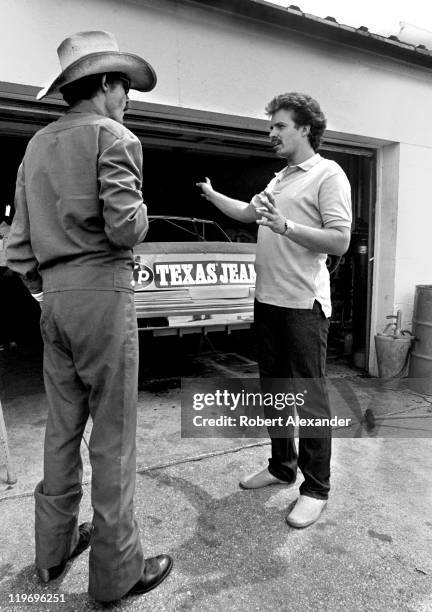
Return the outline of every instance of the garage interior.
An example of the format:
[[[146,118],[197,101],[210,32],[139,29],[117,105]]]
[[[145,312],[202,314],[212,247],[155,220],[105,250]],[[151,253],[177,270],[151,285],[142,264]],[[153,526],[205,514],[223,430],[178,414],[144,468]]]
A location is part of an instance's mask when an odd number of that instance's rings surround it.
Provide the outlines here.
[[[156,106],[133,102],[126,125],[138,135],[143,145],[143,194],[150,214],[190,216],[215,220],[234,241],[255,241],[257,228],[254,224],[244,225],[227,218],[201,197],[195,184],[208,176],[216,189],[238,199],[247,200],[263,189],[274,173],[283,167],[283,161],[274,157],[265,132],[266,122],[196,111],[191,119],[186,109],[180,119],[175,115],[182,110]],[[319,151],[322,155],[339,163],[346,173],[352,186],[353,215],[352,241],[349,250],[341,259],[329,257],[333,311],[330,329],[328,359],[343,359],[358,368],[365,369],[367,364],[371,291],[375,181],[375,151],[326,141]],[[2,220],[8,205],[12,207],[16,173],[31,134],[54,117],[47,118],[46,105],[38,103],[43,119],[37,117],[29,126],[29,108],[14,110],[13,121],[0,120],[0,161],[2,169],[2,195],[0,213]],[[38,306],[16,279],[5,285],[2,279],[2,296],[1,345],[11,341],[20,346],[40,346]],[[254,357],[250,331],[233,332],[233,339],[219,338],[216,332],[206,342],[212,346],[243,345],[247,355]],[[189,343],[193,349],[203,344],[203,338],[176,343],[168,350],[182,351]],[[173,339],[157,338],[158,343],[172,343]],[[146,337],[145,344],[153,347],[154,341]],[[52,105],[59,112],[61,105]]]

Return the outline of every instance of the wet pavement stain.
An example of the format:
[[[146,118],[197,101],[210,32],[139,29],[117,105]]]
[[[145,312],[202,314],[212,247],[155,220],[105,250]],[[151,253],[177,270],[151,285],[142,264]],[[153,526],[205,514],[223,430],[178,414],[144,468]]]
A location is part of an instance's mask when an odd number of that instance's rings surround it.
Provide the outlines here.
[[[253,507],[244,505],[244,491],[237,490],[222,498],[213,497],[205,488],[182,477],[174,476],[165,471],[157,470],[146,473],[146,477],[152,479],[155,484],[179,491],[192,507],[194,529],[186,540],[172,552],[187,578],[188,586],[180,586],[173,595],[173,609],[178,610],[188,609],[192,592],[193,610],[202,610],[201,604],[206,598],[219,595],[227,590],[242,587],[246,585],[256,585],[269,580],[280,580],[287,567],[287,563],[276,561],[274,551],[276,543],[280,543],[280,525],[283,519],[279,510],[266,507],[266,493],[258,495]],[[265,524],[269,527],[264,530],[256,530],[255,525]]]
[[[392,537],[386,534],[381,534],[370,529],[369,528],[368,533],[370,537],[378,539],[382,541],[391,543],[393,541]]]

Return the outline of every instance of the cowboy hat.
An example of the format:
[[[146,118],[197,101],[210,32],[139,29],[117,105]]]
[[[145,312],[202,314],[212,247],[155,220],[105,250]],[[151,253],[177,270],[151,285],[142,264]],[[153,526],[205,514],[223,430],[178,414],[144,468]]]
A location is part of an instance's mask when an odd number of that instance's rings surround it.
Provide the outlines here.
[[[57,50],[62,72],[47,86],[40,90],[36,97],[39,100],[50,94],[57,92],[66,85],[86,76],[111,72],[122,72],[130,79],[130,87],[139,91],[149,91],[153,89],[156,83],[156,74],[151,65],[139,56],[130,53],[120,52],[116,39],[111,33],[104,31],[84,31],[75,34],[65,39],[60,45]]]

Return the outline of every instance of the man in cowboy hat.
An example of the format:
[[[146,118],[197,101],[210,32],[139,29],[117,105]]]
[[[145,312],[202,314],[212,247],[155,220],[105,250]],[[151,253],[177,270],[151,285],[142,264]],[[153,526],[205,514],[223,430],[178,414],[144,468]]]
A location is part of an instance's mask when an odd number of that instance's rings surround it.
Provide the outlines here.
[[[113,36],[104,31],[79,32],[64,40],[58,49],[62,73],[37,95],[38,100],[59,90],[70,107],[62,117],[41,130],[31,139],[18,173],[16,192],[16,212],[10,235],[7,254],[9,267],[21,275],[36,298],[43,301],[41,327],[44,340],[44,378],[49,407],[44,450],[44,477],[35,490],[36,567],[44,582],[60,576],[68,560],[80,553],[91,543],[89,575],[89,593],[95,600],[110,601],[132,594],[142,594],[159,585],[171,571],[172,561],[167,554],[144,560],[133,508],[136,462],[136,415],[138,350],[132,274],[133,268],[133,247],[144,239],[148,228],[147,210],[142,198],[142,152],[139,140],[121,124],[127,107],[129,86],[143,92],[155,87],[156,77],[151,65],[138,56],[120,51]],[[93,422],[89,446],[92,475],[93,524],[85,523],[79,527],[77,521],[82,490],[81,440],[89,414]]]

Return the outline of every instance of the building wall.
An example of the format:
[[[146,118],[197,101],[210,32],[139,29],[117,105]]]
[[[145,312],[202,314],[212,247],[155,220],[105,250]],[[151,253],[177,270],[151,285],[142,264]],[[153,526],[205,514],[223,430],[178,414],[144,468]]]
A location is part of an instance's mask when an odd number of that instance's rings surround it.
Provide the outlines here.
[[[148,94],[132,94],[135,98],[151,102],[264,119],[263,105],[276,93],[289,90],[306,91],[318,99],[327,115],[330,134],[344,140],[367,143],[378,148],[379,154],[372,335],[385,325],[385,316],[399,307],[403,309],[405,326],[410,324],[415,284],[432,282],[432,273],[428,264],[432,259],[432,242],[430,235],[432,213],[430,181],[432,162],[432,129],[425,129],[425,120],[432,107],[431,71],[328,42],[311,38],[251,20],[242,19],[191,3],[171,0],[151,1],[147,0],[3,0],[0,9],[4,24],[0,45],[1,56],[11,58],[0,67],[0,80],[40,86],[59,72],[55,50],[61,40],[74,31],[89,29],[106,29],[115,33],[121,48],[145,56],[155,68],[159,78],[156,89]],[[373,351],[369,367],[375,372]]]
[[[413,284],[432,284],[432,261],[431,257],[432,233],[432,203],[431,199],[432,187],[432,147],[417,146],[402,144],[400,148],[399,199],[404,205],[399,207],[396,249],[395,308],[402,309],[405,327],[410,326],[413,303]]]
[[[165,0],[72,0],[2,0],[1,12],[7,15],[8,27],[3,29],[0,48],[11,61],[2,63],[0,79],[33,85],[43,85],[49,76],[58,74],[58,63],[55,50],[60,41],[69,34],[80,29],[107,29],[115,33],[121,48],[141,54],[153,64],[158,74],[158,86],[150,94],[134,94],[136,98],[152,102],[232,114],[264,118],[263,106],[275,93],[288,90],[308,91],[320,101],[329,118],[329,129],[339,132],[432,147],[432,130],[424,130],[424,117],[432,105],[432,89],[430,85],[430,71],[395,62],[364,52],[307,37],[197,6],[183,1]],[[406,120],[406,114],[414,98],[417,110]]]

